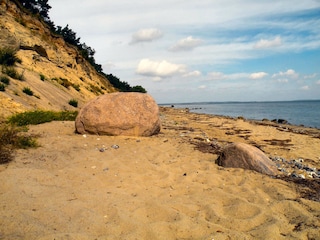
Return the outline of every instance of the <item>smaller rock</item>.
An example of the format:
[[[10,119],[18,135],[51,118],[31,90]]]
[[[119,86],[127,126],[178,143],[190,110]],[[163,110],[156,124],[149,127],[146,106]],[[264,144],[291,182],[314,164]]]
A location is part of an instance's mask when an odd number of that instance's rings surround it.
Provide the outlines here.
[[[265,174],[270,175],[277,175],[278,171],[276,166],[274,162],[270,159],[259,149],[253,146],[243,143],[233,143],[226,146],[222,151],[217,161],[219,166],[236,168],[240,168],[252,170]]]
[[[294,178],[299,178],[299,175],[297,173],[293,172],[289,175]]]

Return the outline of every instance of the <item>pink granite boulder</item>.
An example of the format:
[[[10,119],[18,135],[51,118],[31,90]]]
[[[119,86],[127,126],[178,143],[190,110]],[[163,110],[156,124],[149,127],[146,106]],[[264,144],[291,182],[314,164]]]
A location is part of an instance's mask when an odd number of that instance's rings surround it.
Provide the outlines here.
[[[243,143],[233,143],[226,146],[222,151],[217,161],[217,165],[229,168],[240,168],[252,170],[261,173],[268,175],[277,175],[278,171],[275,164],[259,149],[253,146]]]
[[[148,94],[131,92],[129,93],[117,92],[119,93],[113,93],[100,96],[92,100],[83,106],[78,115],[75,122],[76,132],[83,134],[88,133],[102,135],[111,135],[116,136],[120,135],[129,136],[150,136],[158,133],[161,127],[160,125],[159,110],[158,106],[152,97]]]

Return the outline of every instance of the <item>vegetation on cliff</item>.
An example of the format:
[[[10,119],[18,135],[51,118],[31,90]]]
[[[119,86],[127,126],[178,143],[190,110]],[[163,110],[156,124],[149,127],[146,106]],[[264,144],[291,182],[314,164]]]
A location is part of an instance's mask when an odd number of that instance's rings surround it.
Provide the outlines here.
[[[26,9],[32,13],[32,14],[37,15],[48,25],[52,33],[62,36],[65,41],[70,44],[76,47],[81,55],[94,67],[96,71],[106,77],[113,86],[121,91],[128,92],[141,92],[146,93],[146,90],[141,86],[131,86],[126,82],[122,81],[118,78],[111,74],[105,74],[101,65],[97,63],[94,57],[96,51],[85,43],[81,43],[80,39],[74,31],[70,28],[68,24],[64,27],[59,26],[55,26],[54,22],[50,19],[49,15],[49,11],[51,7],[48,2],[48,0],[12,0],[20,7]]]

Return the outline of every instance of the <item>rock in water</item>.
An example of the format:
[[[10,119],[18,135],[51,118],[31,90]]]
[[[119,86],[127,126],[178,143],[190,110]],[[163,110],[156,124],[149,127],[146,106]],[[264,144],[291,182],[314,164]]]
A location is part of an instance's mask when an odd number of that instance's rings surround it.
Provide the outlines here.
[[[82,134],[89,133],[94,134],[119,136],[117,135],[132,136],[150,136],[156,134],[160,131],[160,125],[159,110],[158,106],[152,97],[148,94],[131,92],[127,93],[113,93],[100,96],[92,100],[83,106],[78,115],[75,122],[76,132]]]
[[[278,171],[275,164],[259,149],[253,146],[243,143],[232,143],[225,147],[217,160],[218,165],[225,167],[237,168],[241,168],[246,169],[257,171],[257,172],[269,175],[277,175]]]

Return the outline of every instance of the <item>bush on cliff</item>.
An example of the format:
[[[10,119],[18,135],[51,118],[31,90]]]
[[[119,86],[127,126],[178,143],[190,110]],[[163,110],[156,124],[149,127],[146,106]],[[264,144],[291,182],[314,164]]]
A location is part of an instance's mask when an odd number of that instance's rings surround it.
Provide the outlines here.
[[[12,66],[16,63],[21,63],[21,60],[16,56],[17,50],[16,50],[12,48],[0,48],[0,65],[8,66]]]

